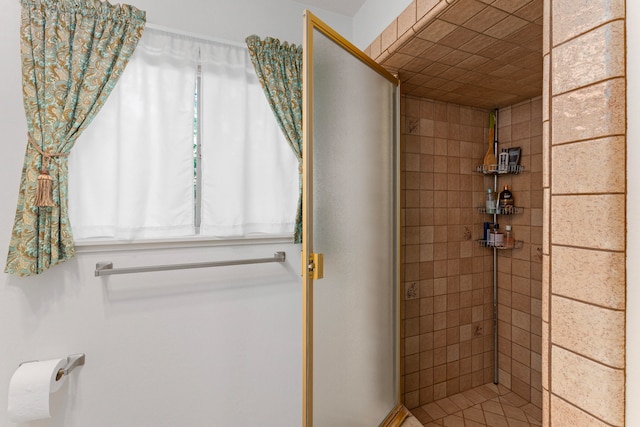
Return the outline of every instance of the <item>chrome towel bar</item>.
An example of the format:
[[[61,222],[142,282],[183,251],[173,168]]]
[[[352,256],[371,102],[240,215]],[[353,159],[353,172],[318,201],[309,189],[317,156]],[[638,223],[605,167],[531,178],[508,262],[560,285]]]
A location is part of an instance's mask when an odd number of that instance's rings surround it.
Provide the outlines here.
[[[114,268],[112,262],[100,262],[96,264],[95,273],[95,277],[119,274],[137,273],[159,271],[186,269],[215,267],[254,264],[277,262],[281,263],[286,261],[286,253],[282,251],[274,253],[272,258],[262,258],[238,260],[224,261],[193,263],[134,267],[118,268]]]

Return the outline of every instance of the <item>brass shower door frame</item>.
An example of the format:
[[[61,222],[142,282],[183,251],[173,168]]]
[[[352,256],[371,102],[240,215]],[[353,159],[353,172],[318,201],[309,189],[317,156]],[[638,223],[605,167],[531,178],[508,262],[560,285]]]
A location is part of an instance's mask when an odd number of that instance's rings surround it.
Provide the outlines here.
[[[400,81],[359,49],[307,10],[304,14],[303,53],[303,212],[302,275],[303,284],[302,293],[303,340],[302,381],[303,388],[302,401],[302,427],[313,427],[313,282],[322,277],[322,265],[318,265],[318,259],[322,263],[322,254],[313,254],[313,234],[312,230],[313,212],[312,196],[313,190],[313,31],[318,31],[356,58],[396,86],[395,95],[396,110],[394,131],[396,140],[395,153],[395,220],[395,267],[396,293],[394,302],[396,306],[396,341],[395,345],[396,377],[396,387],[397,393],[395,406],[379,426],[384,427],[398,427],[410,413],[403,405],[401,382],[401,351],[400,347],[401,325],[401,289],[400,194],[400,144],[398,127],[400,115],[399,109]]]

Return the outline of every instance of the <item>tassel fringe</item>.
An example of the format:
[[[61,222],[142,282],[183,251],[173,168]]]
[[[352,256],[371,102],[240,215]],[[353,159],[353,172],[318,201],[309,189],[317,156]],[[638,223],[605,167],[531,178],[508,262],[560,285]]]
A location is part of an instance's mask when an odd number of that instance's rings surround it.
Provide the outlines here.
[[[38,177],[36,194],[35,201],[35,206],[40,207],[51,207],[55,206],[52,197],[52,178],[45,169]]]
[[[28,133],[27,135],[29,144],[42,156],[42,161],[40,175],[38,176],[35,203],[35,207],[53,207],[57,205],[53,202],[52,192],[52,179],[48,172],[48,168],[51,158],[65,158],[69,156],[69,153],[46,153],[33,139]]]

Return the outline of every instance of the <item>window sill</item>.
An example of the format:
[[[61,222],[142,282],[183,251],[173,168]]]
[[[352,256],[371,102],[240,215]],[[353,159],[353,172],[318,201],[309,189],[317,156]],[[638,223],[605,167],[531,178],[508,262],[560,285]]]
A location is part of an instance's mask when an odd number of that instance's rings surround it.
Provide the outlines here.
[[[101,240],[85,240],[75,241],[75,247],[76,253],[91,253],[154,250],[207,247],[219,247],[276,244],[293,244],[293,237],[289,235],[282,236],[261,236],[230,238],[220,239],[191,237],[193,238],[166,239],[131,241]]]

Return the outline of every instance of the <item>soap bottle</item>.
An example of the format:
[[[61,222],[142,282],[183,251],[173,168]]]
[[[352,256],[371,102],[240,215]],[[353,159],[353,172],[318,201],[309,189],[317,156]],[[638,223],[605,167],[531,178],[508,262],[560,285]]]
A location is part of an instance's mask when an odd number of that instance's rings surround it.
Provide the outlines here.
[[[501,212],[504,213],[509,213],[513,210],[514,204],[514,199],[512,194],[507,185],[505,185],[503,191],[500,193],[498,205]]]
[[[508,170],[509,160],[509,156],[507,148],[503,148],[498,158],[498,172],[501,173],[506,173]]]
[[[496,209],[496,197],[495,193],[493,193],[491,188],[487,188],[486,201],[486,213],[494,213]]]
[[[506,224],[505,229],[504,240],[504,247],[507,248],[514,248],[515,244],[515,240],[513,234],[511,230],[511,226]]]

